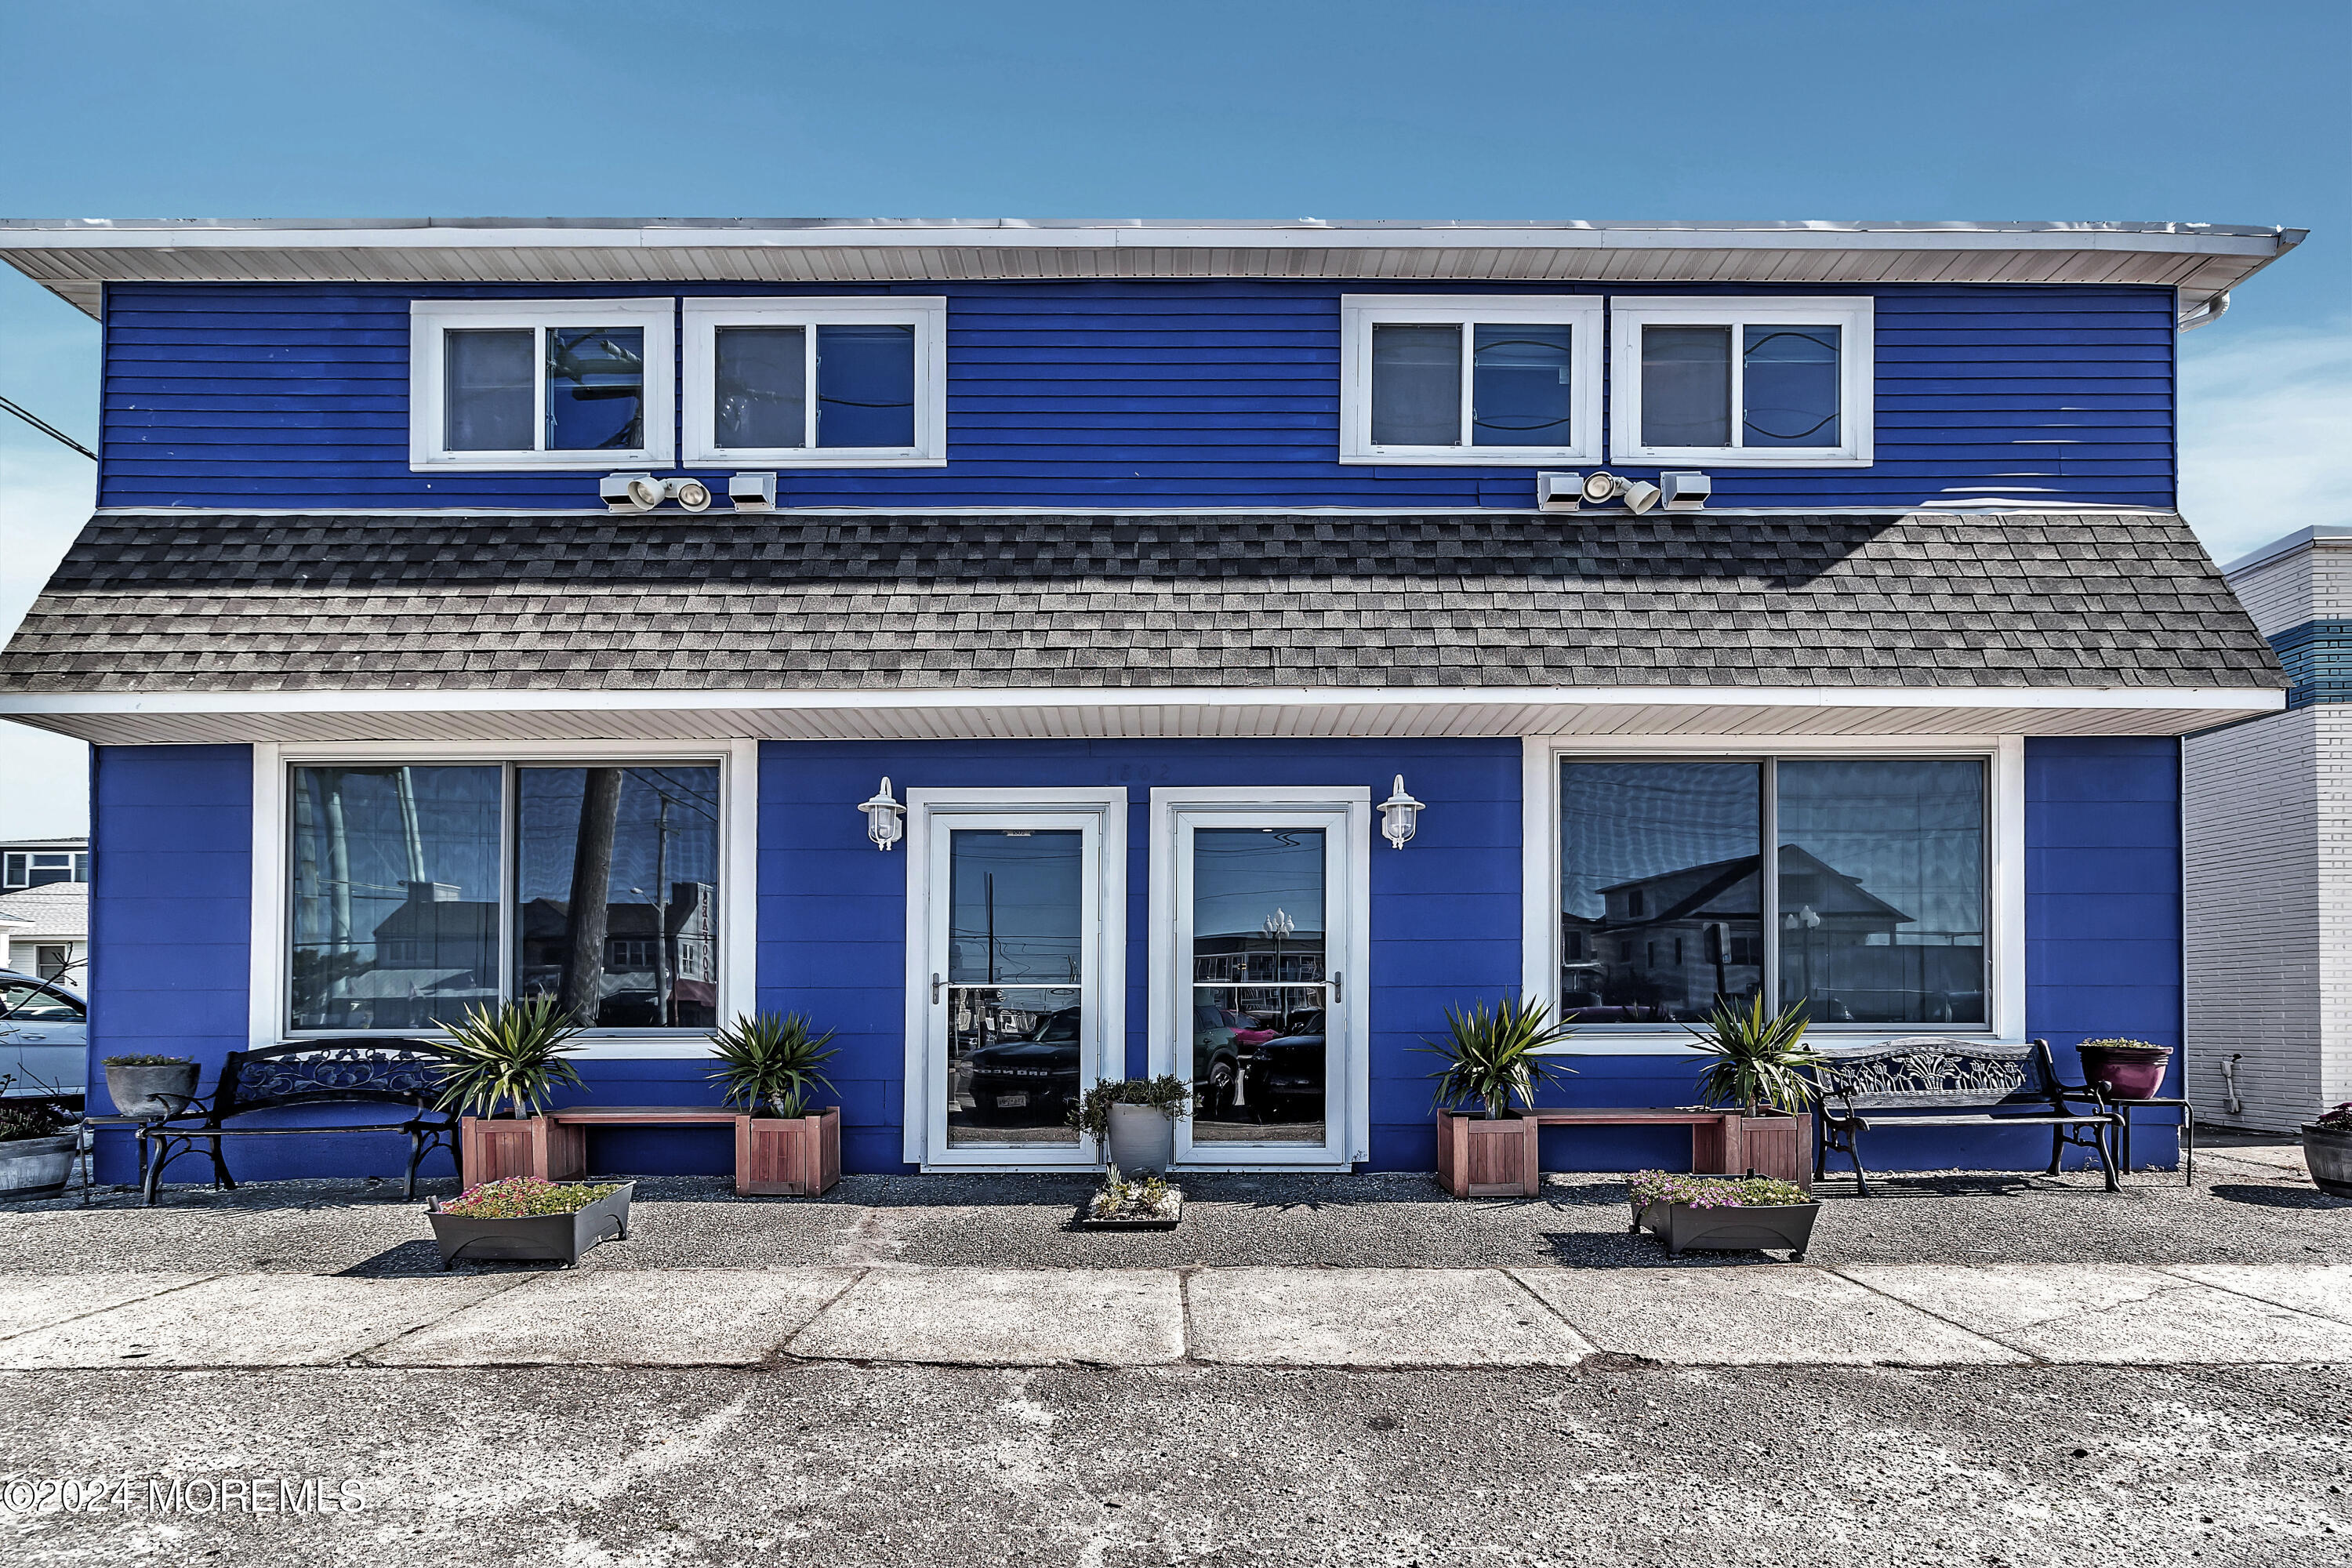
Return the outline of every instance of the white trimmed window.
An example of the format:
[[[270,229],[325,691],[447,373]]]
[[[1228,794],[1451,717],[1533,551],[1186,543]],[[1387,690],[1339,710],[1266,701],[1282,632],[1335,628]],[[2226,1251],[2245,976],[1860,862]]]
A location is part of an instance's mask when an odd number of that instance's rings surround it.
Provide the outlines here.
[[[1868,298],[1618,298],[1612,300],[1611,453],[1619,462],[1700,463],[1721,467],[1864,465],[1874,460],[1874,302]]]
[[[257,1044],[309,1036],[430,1033],[477,1007],[541,995],[556,997],[594,1039],[637,1042],[613,1054],[707,1055],[707,1031],[750,1004],[753,950],[753,742],[648,755],[539,743],[256,748],[257,845],[272,847],[256,861],[253,1037]]]
[[[1764,751],[1528,742],[1527,992],[1556,1004],[1591,1047],[1678,1050],[1719,999],[1745,1008],[1760,996],[1769,1011],[1802,1003],[1814,1030],[1825,1034],[1992,1034],[2012,1038],[2022,1026],[2022,746],[2005,740],[1979,748],[1941,744],[1870,749],[1795,742]]]
[[[411,308],[411,466],[417,469],[495,470],[523,468],[603,469],[669,465],[673,451],[673,301],[667,299],[610,300],[415,300]]]
[[[684,303],[685,461],[806,468],[944,466],[946,299],[940,297],[884,297],[866,299],[689,299]]]
[[[1601,448],[1602,300],[1598,296],[1345,296],[1342,300],[1342,386],[1341,462],[1390,464],[1524,465],[1536,462],[1599,460]]]

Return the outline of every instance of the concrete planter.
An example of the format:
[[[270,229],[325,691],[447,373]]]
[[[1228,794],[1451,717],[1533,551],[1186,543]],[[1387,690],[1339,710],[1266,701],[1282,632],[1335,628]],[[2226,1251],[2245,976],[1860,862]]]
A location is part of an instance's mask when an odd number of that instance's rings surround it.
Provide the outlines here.
[[[581,1255],[606,1239],[625,1239],[634,1183],[622,1183],[617,1191],[569,1214],[505,1218],[484,1218],[444,1214],[437,1199],[427,1212],[446,1270],[461,1257],[468,1260],[551,1260],[575,1265]]]
[[[2109,1099],[2139,1100],[2152,1098],[2159,1091],[2172,1052],[2170,1047],[2081,1047],[2079,1056],[2086,1084],[2101,1087]]]
[[[1717,1250],[1789,1249],[1791,1262],[1802,1261],[1820,1208],[1816,1204],[1706,1208],[1684,1204],[1649,1203],[1641,1208],[1631,1229],[1649,1229],[1664,1242],[1671,1256],[1679,1256],[1685,1249]]]
[[[0,1202],[49,1198],[61,1195],[70,1176],[78,1146],[79,1132],[0,1142]]]
[[[2301,1127],[2301,1139],[2309,1173],[2321,1192],[2338,1197],[2352,1198],[2352,1132],[2322,1129],[2311,1123]]]
[[[108,1065],[103,1068],[107,1088],[118,1114],[130,1117],[163,1117],[179,1114],[194,1096],[200,1068],[192,1062],[157,1065]]]
[[[736,1122],[737,1193],[747,1195],[817,1196],[839,1184],[841,1174],[839,1108],[796,1118],[740,1117]]]
[[[1124,1174],[1149,1173],[1164,1174],[1173,1163],[1173,1120],[1152,1106],[1115,1104],[1108,1108],[1109,1116],[1106,1150],[1108,1161]]]

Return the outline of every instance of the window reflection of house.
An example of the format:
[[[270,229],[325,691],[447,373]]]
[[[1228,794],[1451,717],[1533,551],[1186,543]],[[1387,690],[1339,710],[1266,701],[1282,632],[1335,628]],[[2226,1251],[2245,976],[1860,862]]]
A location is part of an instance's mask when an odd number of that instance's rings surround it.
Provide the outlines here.
[[[716,888],[708,882],[675,882],[666,905],[617,901],[607,904],[597,1026],[707,1027],[716,1024],[717,959]],[[528,901],[520,910],[519,994],[558,993],[565,957],[572,945],[570,902],[543,897]]]

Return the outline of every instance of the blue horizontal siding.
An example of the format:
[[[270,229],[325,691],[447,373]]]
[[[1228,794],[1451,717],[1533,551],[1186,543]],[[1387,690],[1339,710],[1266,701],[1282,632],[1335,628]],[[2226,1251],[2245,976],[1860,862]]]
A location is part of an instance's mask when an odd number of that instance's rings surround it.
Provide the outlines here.
[[[949,304],[949,464],[944,469],[783,471],[780,498],[805,506],[1339,506],[1474,507],[1530,505],[1533,468],[1343,466],[1337,461],[1341,293],[1706,293],[1706,289],[1223,280],[912,284],[768,289],[730,284],[566,289],[478,287],[434,289],[435,297],[946,294]],[[211,285],[110,288],[100,498],[104,506],[399,507],[593,507],[593,474],[411,474],[407,461],[407,287]],[[1877,461],[1866,469],[1715,470],[1717,504],[1897,506],[2021,492],[2063,504],[2171,505],[2173,495],[2172,296],[2159,288],[1903,286],[1862,291],[1876,295]]]

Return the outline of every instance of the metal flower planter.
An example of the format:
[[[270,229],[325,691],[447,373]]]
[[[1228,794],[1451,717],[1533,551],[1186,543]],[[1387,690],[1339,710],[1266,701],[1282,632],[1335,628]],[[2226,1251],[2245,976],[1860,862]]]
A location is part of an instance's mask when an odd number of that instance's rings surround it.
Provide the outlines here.
[[[2338,1197],[2352,1198],[2352,1131],[2328,1130],[2311,1123],[2301,1127],[2301,1140],[2309,1173],[2321,1192]]]
[[[437,1200],[427,1212],[446,1269],[461,1258],[471,1261],[554,1261],[575,1265],[582,1255],[604,1240],[625,1239],[634,1183],[625,1182],[614,1192],[572,1213],[506,1218],[485,1218],[446,1214]]]
[[[1712,1206],[1653,1202],[1643,1206],[1630,1229],[1649,1229],[1664,1241],[1672,1257],[1687,1250],[1731,1250],[1789,1249],[1791,1261],[1802,1261],[1820,1210],[1820,1202],[1801,1205]]]

